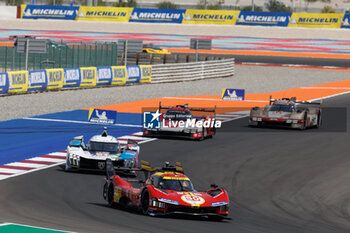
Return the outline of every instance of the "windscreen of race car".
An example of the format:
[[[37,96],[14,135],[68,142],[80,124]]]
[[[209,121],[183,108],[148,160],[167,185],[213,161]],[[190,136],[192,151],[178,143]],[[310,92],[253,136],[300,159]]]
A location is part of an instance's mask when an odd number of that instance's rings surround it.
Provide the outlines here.
[[[90,151],[101,151],[106,152],[117,153],[119,150],[119,143],[114,143],[96,142],[89,142],[89,146],[88,147]]]

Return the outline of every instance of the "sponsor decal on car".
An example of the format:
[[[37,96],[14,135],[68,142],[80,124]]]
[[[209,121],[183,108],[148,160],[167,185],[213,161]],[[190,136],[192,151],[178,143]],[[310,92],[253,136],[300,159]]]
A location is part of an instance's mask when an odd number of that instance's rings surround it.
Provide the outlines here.
[[[204,198],[200,197],[201,196],[191,195],[182,195],[181,198],[183,201],[189,204],[194,205],[200,205],[204,203],[205,202]]]

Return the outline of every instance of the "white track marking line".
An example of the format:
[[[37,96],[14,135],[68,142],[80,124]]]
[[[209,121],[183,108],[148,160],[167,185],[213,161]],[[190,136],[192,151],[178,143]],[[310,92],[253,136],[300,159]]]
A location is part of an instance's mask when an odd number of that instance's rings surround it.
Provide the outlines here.
[[[4,180],[5,179],[14,177],[30,173],[49,168],[57,166],[65,163],[65,161],[61,161],[61,162],[50,165],[43,167],[30,170],[26,171],[20,170],[21,171],[20,173],[16,173],[12,175],[6,176],[5,178],[1,178],[0,176],[0,180]],[[7,172],[10,173],[14,173],[12,172]],[[12,168],[11,170],[13,170]]]
[[[302,89],[322,89],[337,90],[350,90],[350,87],[299,87]]]
[[[0,168],[0,172],[13,174],[22,173],[26,171],[26,170],[13,169],[9,168]]]
[[[46,165],[44,164],[40,164],[26,163],[16,162],[12,162],[14,163],[5,164],[8,165],[12,166],[25,167],[32,168],[36,168],[41,167]]]
[[[117,140],[129,140],[127,139],[136,140],[144,140],[147,138],[136,136],[121,136],[123,137],[118,137]]]
[[[326,99],[335,97],[344,95],[349,94],[350,94],[350,91],[346,91],[348,92],[344,92],[336,94],[323,97],[312,99],[307,101],[313,102],[314,101]]]
[[[72,123],[85,124],[102,125],[100,124],[89,122],[82,121],[66,120],[54,119],[42,118],[38,118],[26,117],[21,119],[30,120],[44,121],[61,122]],[[140,127],[143,125],[139,125],[123,124],[113,124],[113,126],[117,126],[130,127]]]
[[[0,224],[0,226],[13,225],[22,226],[26,227],[46,230],[58,232],[67,233],[76,233],[78,232],[74,232],[61,230],[54,229],[41,227],[34,226],[21,224],[15,223],[11,223],[8,222]]]
[[[4,226],[12,224],[13,223],[9,223],[5,222],[6,223],[1,223],[0,226]]]
[[[61,161],[66,159],[65,158],[63,159],[45,158],[39,157],[34,157],[36,158],[32,158],[28,160],[34,161],[38,161],[51,162],[57,163],[59,162],[63,162]]]
[[[231,101],[248,102],[268,102],[270,101],[258,100],[230,100],[215,99],[205,98],[197,98],[181,97],[162,97],[165,99],[176,99],[193,100],[197,100],[214,101]]]
[[[143,136],[143,132],[139,131],[141,132],[134,133],[130,136],[136,135],[134,136]]]
[[[66,152],[55,152],[47,154],[48,155],[57,156],[66,157]]]

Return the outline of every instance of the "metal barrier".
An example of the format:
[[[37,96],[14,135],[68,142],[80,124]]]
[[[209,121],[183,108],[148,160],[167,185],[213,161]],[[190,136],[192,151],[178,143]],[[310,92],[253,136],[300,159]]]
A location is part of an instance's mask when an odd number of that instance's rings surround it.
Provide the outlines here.
[[[128,53],[127,56],[127,64],[130,65],[140,65],[144,64],[151,65],[159,64],[178,63],[182,63],[195,62],[196,60],[196,54],[175,53],[169,54],[160,54],[140,53]],[[198,57],[199,61],[202,61],[219,60],[224,58],[228,56],[227,55],[217,54],[199,54]],[[125,53],[119,51],[118,56],[118,65],[125,65],[124,60],[125,62]]]
[[[178,82],[184,81],[201,80],[199,79],[217,78],[230,77],[234,75],[234,58],[230,59],[220,60],[200,62],[186,63],[166,64],[160,65],[152,65],[152,83]]]

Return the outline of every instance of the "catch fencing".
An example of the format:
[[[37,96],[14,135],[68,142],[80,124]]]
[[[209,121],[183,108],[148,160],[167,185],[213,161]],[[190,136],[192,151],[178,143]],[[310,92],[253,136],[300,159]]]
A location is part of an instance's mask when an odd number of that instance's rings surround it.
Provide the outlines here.
[[[74,44],[56,43],[50,42],[47,46],[47,53],[43,54],[28,53],[28,70],[36,70],[58,68],[71,68],[96,66],[114,66],[118,63],[117,59],[118,55],[117,47],[117,43],[107,42],[109,43],[78,43]],[[8,46],[0,46],[0,52],[1,56],[0,61],[0,72],[14,71],[19,70],[25,70],[25,57],[24,53],[18,53],[16,45],[12,47]]]

